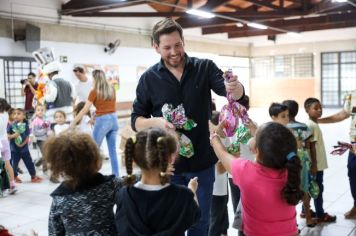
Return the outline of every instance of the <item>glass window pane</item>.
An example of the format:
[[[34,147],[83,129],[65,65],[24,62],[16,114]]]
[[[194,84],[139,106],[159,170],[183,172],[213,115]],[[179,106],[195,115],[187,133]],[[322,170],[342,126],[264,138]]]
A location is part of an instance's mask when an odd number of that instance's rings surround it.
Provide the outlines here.
[[[325,63],[338,63],[338,53],[323,53],[322,56],[322,62]]]
[[[356,62],[356,52],[341,52],[341,63],[343,63]]]

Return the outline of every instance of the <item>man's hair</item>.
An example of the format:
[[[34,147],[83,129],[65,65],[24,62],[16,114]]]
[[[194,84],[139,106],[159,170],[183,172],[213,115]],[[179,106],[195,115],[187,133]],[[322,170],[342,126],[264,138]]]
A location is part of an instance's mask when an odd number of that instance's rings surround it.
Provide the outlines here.
[[[282,104],[288,107],[289,113],[289,117],[294,118],[295,118],[298,113],[299,107],[298,103],[294,100],[286,100],[282,102]]]
[[[278,116],[278,114],[279,114],[289,109],[288,108],[288,107],[280,103],[272,103],[269,108],[269,114],[271,117],[274,116]]]
[[[309,97],[311,98],[307,98],[304,103],[304,108],[307,110],[312,104],[316,103],[320,103],[320,102],[317,98]]]
[[[27,77],[32,76],[35,78],[36,76],[36,74],[32,72],[28,73]]]
[[[161,35],[165,34],[169,34],[176,31],[178,32],[182,40],[183,38],[183,32],[182,28],[177,22],[170,18],[165,18],[165,19],[158,22],[153,28],[152,37],[151,35],[152,43],[153,44],[157,44],[158,46],[160,42],[159,40]]]

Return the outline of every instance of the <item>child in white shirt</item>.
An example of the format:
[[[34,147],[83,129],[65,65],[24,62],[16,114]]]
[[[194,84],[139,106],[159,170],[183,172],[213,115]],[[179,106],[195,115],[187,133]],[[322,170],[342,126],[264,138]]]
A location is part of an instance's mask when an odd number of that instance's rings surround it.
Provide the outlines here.
[[[64,111],[58,110],[60,111],[56,111],[54,115],[54,119],[56,124],[54,126],[54,133],[56,136],[60,134],[62,132],[68,129],[70,124],[66,123],[66,113]]]

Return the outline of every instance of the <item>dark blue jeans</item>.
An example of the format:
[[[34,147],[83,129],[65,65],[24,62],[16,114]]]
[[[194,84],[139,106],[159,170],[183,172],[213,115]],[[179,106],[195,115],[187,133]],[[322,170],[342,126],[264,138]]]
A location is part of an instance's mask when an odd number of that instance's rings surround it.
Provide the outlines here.
[[[348,160],[348,166],[347,164],[348,170],[349,181],[350,183],[351,193],[354,201],[354,205],[356,208],[356,154],[355,154],[350,151],[349,153]]]
[[[314,198],[314,203],[316,214],[316,215],[318,218],[322,218],[323,217],[325,212],[324,213],[323,202],[323,192],[324,188],[323,183],[323,171],[318,171],[316,175],[316,181],[319,187],[319,194],[317,198],[315,200]]]
[[[17,152],[11,152],[11,164],[13,168],[15,177],[19,176],[17,171],[18,169],[18,164],[20,160],[21,159],[22,159],[28,171],[31,176],[32,177],[36,176],[36,172],[33,161],[32,160],[31,155],[29,151],[25,152],[21,152],[23,153]]]
[[[201,211],[201,218],[198,223],[192,226],[188,231],[188,236],[207,236],[209,226],[210,210],[211,205],[213,188],[213,184],[215,180],[215,174],[214,176],[215,171],[214,166],[211,167],[202,171],[194,172],[188,172],[176,174],[171,178],[171,182],[173,183],[187,186],[188,183],[191,178],[198,177],[198,183],[197,196],[199,204]]]

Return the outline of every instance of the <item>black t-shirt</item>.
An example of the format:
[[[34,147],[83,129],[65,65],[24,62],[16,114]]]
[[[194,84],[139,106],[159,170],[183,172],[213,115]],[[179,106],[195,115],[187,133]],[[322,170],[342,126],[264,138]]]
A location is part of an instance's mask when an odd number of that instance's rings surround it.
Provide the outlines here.
[[[130,186],[131,187],[124,187],[117,192],[116,199],[117,209],[115,219],[118,236],[183,236],[185,231],[195,223],[199,221],[201,213],[197,203],[195,202],[193,193],[187,187],[172,184],[171,185],[160,190],[154,191],[149,191]]]

